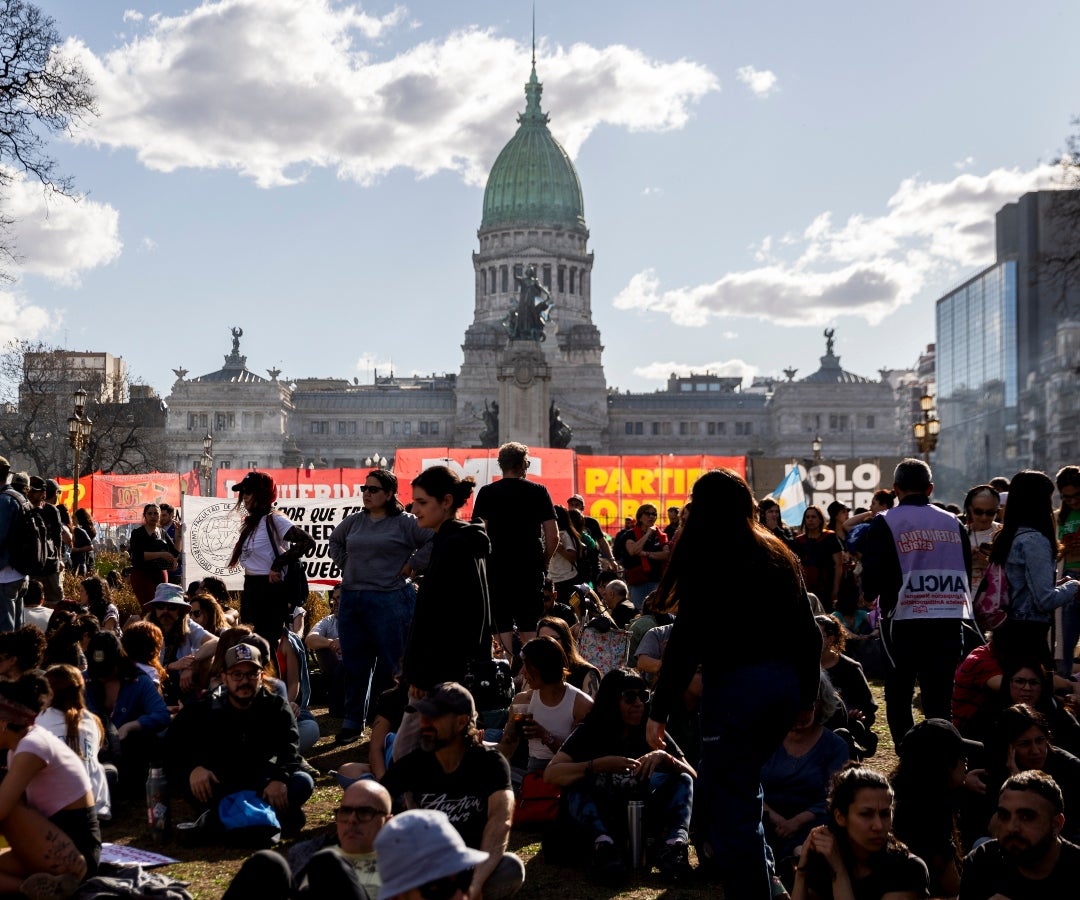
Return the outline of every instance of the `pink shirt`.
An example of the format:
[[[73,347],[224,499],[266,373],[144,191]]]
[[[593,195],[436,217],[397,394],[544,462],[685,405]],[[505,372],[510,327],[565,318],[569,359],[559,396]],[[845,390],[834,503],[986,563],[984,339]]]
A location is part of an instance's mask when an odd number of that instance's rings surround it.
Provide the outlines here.
[[[84,763],[72,749],[50,732],[43,728],[31,726],[11,753],[12,760],[22,753],[29,753],[45,762],[45,768],[38,771],[26,788],[27,804],[48,818],[93,791]]]

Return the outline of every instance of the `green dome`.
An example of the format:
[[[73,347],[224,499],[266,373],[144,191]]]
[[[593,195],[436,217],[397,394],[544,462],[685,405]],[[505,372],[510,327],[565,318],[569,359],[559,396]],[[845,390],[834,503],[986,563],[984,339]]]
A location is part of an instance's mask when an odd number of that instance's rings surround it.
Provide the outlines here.
[[[516,224],[558,226],[585,228],[581,186],[572,162],[564,149],[552,136],[547,126],[548,117],[540,108],[541,84],[537,81],[535,65],[525,89],[527,100],[526,111],[518,116],[519,129],[499,154],[490,173],[485,192],[481,229]]]

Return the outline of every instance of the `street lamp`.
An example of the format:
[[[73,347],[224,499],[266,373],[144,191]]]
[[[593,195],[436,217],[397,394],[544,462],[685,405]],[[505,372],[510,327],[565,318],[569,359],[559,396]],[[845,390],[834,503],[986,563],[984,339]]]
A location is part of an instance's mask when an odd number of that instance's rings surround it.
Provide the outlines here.
[[[214,487],[210,483],[213,473],[213,457],[212,453],[213,445],[213,439],[212,434],[208,432],[202,441],[203,451],[199,466],[202,486],[201,496],[213,496]]]
[[[816,464],[821,462],[821,454],[823,443],[819,435],[815,435],[811,447],[812,445],[813,458]]]
[[[87,397],[87,391],[80,387],[73,395],[74,407],[74,413],[68,420],[69,442],[74,451],[74,466],[72,516],[78,510],[79,490],[80,460],[81,452],[88,447],[93,424],[89,416],[85,415],[85,408]]]
[[[919,452],[923,455],[924,460],[929,466],[929,456],[936,448],[940,431],[940,422],[937,418],[937,411],[934,407],[934,398],[928,393],[924,393],[919,402],[923,420],[913,423],[913,432]]]
[[[386,468],[387,458],[381,455],[376,451],[372,456],[365,458],[364,463],[365,467],[370,467],[380,469]]]

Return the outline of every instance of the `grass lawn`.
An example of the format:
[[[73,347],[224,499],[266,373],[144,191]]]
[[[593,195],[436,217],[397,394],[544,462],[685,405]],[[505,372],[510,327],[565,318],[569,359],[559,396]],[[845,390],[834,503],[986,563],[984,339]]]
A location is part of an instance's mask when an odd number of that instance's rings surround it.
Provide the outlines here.
[[[633,878],[620,890],[599,886],[580,869],[548,864],[543,860],[538,833],[514,832],[510,846],[526,862],[527,878],[520,896],[524,900],[557,896],[562,900],[606,900],[613,897],[641,900],[717,897],[717,886],[705,883],[674,887],[667,885],[655,874]],[[131,844],[148,849],[157,849],[180,860],[177,864],[155,870],[179,880],[189,882],[192,893],[201,900],[217,900],[250,851],[236,848],[220,847],[183,848],[174,843],[158,849],[150,843],[145,824],[145,811],[140,808],[126,811],[103,829],[103,840],[120,844]],[[324,774],[317,779],[315,793],[306,807],[308,823],[299,840],[305,840],[332,824],[332,811],[340,799],[340,790],[334,780],[325,773],[350,760],[366,761],[367,745],[359,742],[340,748],[333,746],[333,737],[340,725],[340,720],[330,719],[325,710],[315,710],[324,736],[308,755],[309,761]],[[867,764],[886,773],[896,765],[895,751],[884,723],[884,713],[880,712],[874,729],[879,737],[878,752]],[[194,818],[181,801],[173,801],[173,822]],[[882,689],[880,683],[871,683],[875,698],[883,709]]]

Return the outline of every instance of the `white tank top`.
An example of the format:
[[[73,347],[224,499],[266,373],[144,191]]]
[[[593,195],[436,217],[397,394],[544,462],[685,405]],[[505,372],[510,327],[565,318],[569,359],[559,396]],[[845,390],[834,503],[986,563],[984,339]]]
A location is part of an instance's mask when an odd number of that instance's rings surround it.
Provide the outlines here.
[[[573,712],[576,698],[580,696],[589,697],[584,692],[566,683],[562,701],[556,707],[549,707],[542,702],[538,691],[534,691],[530,699],[529,708],[535,722],[544,727],[548,732],[557,737],[560,743],[568,737],[574,726]],[[553,758],[555,752],[535,738],[529,740],[529,752],[530,758],[546,760]]]

